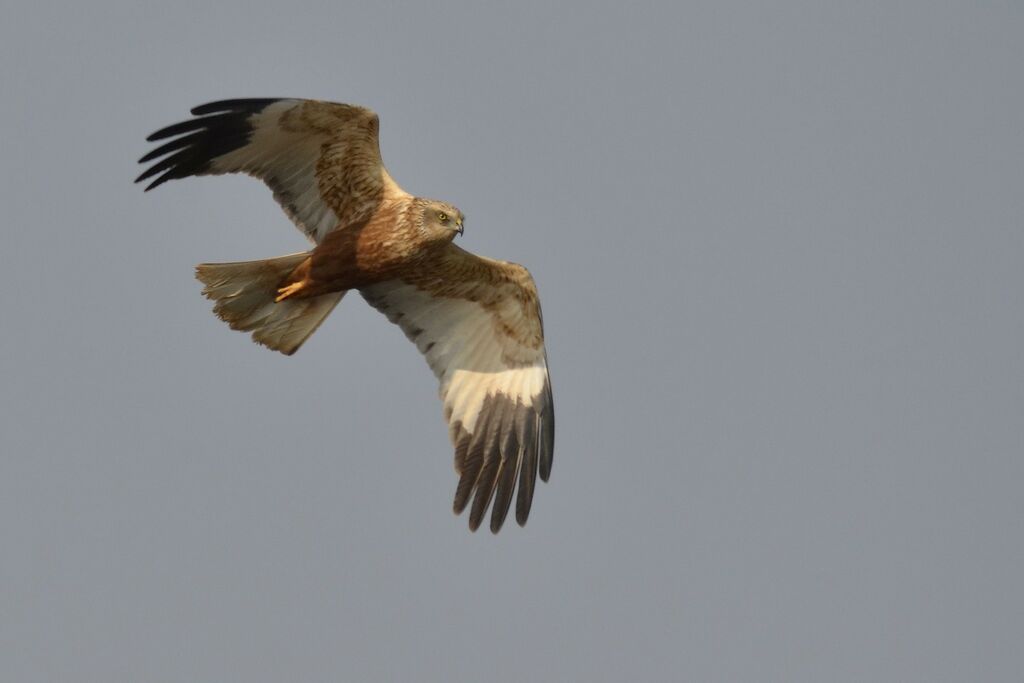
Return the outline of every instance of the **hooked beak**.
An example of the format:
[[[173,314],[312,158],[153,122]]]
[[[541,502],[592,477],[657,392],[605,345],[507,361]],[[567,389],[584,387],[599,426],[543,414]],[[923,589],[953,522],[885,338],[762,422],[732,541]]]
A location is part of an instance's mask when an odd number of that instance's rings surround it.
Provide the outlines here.
[[[461,218],[456,220],[457,231],[460,236],[462,235],[464,230],[463,226],[463,222]]]

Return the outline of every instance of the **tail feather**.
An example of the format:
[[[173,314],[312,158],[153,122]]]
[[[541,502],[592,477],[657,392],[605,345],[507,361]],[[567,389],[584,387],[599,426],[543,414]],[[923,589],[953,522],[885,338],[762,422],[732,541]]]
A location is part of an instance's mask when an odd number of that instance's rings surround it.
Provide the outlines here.
[[[252,340],[288,355],[293,354],[316,329],[344,296],[345,292],[333,292],[310,298],[290,299],[275,303],[278,288],[287,276],[308,257],[308,253],[298,253],[266,260],[228,263],[201,264],[196,267],[196,276],[204,285],[203,294],[216,302],[213,311],[233,329],[252,332]]]

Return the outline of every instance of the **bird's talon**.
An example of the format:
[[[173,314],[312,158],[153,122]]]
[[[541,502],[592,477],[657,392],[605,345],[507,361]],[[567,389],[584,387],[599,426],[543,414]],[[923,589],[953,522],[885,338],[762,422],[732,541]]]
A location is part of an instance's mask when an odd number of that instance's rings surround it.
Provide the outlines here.
[[[284,287],[277,289],[278,295],[275,299],[275,303],[278,303],[299,291],[303,288],[303,282],[296,282]]]

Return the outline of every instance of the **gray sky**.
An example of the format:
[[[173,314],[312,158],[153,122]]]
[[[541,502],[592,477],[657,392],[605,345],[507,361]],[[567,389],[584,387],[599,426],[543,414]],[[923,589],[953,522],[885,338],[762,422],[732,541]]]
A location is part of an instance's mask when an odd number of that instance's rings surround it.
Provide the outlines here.
[[[705,3],[685,7],[462,3],[354,8],[338,2],[18,3],[0,20],[0,190],[5,211],[0,360],[0,678],[6,681],[316,681],[361,680],[1020,681],[1024,671],[1024,307],[1024,61],[1024,11],[1018,3]],[[528,265],[541,288],[558,421],[553,480],[538,488],[529,525],[473,534],[449,511],[456,481],[434,378],[404,335],[356,297],[349,297],[294,358],[263,350],[213,317],[191,274],[194,263],[271,257],[307,247],[263,187],[244,177],[172,182],[147,195],[131,183],[148,134],[211,99],[258,96],[314,97],[369,105],[381,115],[384,161],[406,190],[455,202],[468,216],[464,248]]]

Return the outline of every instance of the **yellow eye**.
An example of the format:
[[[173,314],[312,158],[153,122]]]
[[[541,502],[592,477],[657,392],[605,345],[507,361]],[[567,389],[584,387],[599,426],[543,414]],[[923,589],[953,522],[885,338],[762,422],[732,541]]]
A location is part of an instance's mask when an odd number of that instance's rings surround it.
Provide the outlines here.
[[[448,221],[448,216],[445,212],[442,212],[438,213],[438,218],[440,222],[444,223]]]

